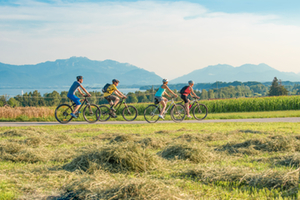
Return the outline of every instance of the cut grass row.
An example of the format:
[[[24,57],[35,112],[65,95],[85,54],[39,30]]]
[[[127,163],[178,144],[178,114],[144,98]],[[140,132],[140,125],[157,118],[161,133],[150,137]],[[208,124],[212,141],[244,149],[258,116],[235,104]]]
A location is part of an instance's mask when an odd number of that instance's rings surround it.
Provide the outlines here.
[[[300,125],[296,123],[247,123],[173,124],[99,125],[54,126],[34,128],[19,127],[14,129],[7,127],[0,127],[0,199],[40,199],[44,198],[79,199],[245,199],[269,199],[298,198],[300,157]]]

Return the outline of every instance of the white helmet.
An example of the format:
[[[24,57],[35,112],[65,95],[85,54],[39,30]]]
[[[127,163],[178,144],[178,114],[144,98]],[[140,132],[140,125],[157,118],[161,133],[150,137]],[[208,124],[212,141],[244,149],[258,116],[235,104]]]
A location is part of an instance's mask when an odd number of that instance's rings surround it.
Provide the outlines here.
[[[163,79],[162,82],[164,83],[169,82],[168,79]]]

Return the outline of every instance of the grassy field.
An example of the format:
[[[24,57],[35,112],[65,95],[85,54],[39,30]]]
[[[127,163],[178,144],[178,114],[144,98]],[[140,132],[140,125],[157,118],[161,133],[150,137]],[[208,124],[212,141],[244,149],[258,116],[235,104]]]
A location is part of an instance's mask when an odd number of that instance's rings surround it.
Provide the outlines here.
[[[198,124],[173,123],[169,124],[110,125],[51,126],[34,128],[18,128],[0,127],[0,199],[170,199],[291,199],[298,199],[300,154],[300,124],[296,123],[226,123]]]

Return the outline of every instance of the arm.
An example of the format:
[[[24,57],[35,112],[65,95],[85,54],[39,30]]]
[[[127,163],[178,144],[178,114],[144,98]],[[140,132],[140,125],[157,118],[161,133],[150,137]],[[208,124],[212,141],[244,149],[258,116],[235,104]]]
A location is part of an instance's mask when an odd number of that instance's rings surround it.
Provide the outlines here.
[[[195,96],[194,97],[199,99],[200,97],[197,96],[194,91],[192,87],[191,89],[191,93]],[[193,97],[192,94],[191,96]]]
[[[121,98],[126,98],[124,99],[128,98],[124,95],[117,89],[116,91],[115,89],[115,93]]]
[[[87,91],[81,84],[80,86],[85,93],[89,96],[91,96],[89,92],[87,92]],[[84,96],[84,92],[83,94],[79,88],[78,87],[78,91]]]
[[[164,92],[163,95],[165,94],[166,95],[170,98],[172,97],[166,92]]]
[[[166,88],[171,94],[172,94],[176,97],[178,97],[178,95],[176,95],[172,90],[171,91],[167,85]]]

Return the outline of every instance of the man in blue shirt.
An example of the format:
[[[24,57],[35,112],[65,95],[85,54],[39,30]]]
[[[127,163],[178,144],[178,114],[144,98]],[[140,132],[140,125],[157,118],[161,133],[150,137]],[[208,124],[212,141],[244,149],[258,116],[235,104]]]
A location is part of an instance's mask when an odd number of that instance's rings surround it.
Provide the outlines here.
[[[84,96],[84,94],[80,89],[79,87],[83,88],[82,89],[86,94],[89,98],[91,96],[89,92],[87,92],[87,91],[81,84],[83,81],[83,77],[81,76],[77,76],[77,81],[74,82],[70,88],[68,93],[67,96],[70,99],[74,102],[75,102],[76,106],[74,109],[74,110],[70,115],[75,118],[77,118],[77,116],[75,114],[79,108],[81,104],[80,99],[80,98],[75,95],[76,90],[78,90],[81,95]]]

